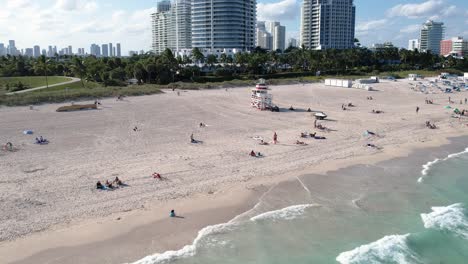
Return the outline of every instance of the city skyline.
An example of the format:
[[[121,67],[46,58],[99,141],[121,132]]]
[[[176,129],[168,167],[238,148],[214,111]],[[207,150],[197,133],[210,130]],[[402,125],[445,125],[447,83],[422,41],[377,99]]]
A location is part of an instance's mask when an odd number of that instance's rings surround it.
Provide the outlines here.
[[[0,27],[1,42],[6,44],[8,40],[12,39],[16,40],[16,46],[25,49],[39,45],[42,49],[52,44],[62,47],[72,46],[89,48],[90,43],[122,43],[122,54],[127,55],[130,50],[151,50],[151,21],[147,18],[156,11],[156,1],[141,0],[136,3],[121,0],[117,1],[103,0],[99,1],[85,0],[5,0],[4,7],[0,12],[0,23],[5,26]],[[364,46],[370,47],[374,43],[392,42],[399,47],[407,47],[408,40],[418,38],[420,25],[429,19],[444,22],[447,29],[445,35],[449,37],[461,36],[468,37],[468,2],[461,0],[440,0],[414,1],[392,0],[376,3],[371,0],[355,0],[356,10],[356,36]],[[303,1],[293,0],[258,0],[257,20],[278,21],[287,28],[287,39],[291,38],[299,39],[300,15],[300,7]],[[28,27],[21,28],[25,21],[29,23]]]

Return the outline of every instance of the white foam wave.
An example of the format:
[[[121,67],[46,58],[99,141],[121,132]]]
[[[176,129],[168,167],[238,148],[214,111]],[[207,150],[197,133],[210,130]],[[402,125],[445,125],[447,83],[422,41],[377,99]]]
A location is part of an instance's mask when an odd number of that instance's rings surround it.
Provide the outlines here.
[[[230,231],[236,225],[232,223],[223,223],[225,224],[220,224],[206,227],[199,231],[197,236],[191,245],[187,245],[181,249],[176,251],[167,251],[163,253],[148,256],[132,264],[154,264],[167,263],[174,260],[184,258],[191,257],[195,255],[197,251],[197,247],[202,239],[203,239],[210,235],[224,233]]]
[[[426,177],[431,168],[432,167],[439,162],[449,160],[449,159],[457,157],[466,153],[468,153],[468,149],[467,147],[464,151],[456,153],[450,154],[445,158],[443,159],[436,159],[427,163],[422,166],[423,168],[421,172],[422,176],[418,180],[419,183],[422,183],[424,181],[425,175]]]
[[[421,214],[421,218],[424,223],[425,228],[452,232],[456,235],[468,240],[468,220],[465,214],[465,208],[462,204],[458,203],[445,207],[432,207],[432,212],[428,214]]]
[[[313,207],[317,207],[320,205],[314,204],[303,204],[301,205],[296,205],[288,207],[278,210],[266,212],[259,215],[255,216],[250,219],[251,221],[268,220],[289,220],[294,219],[304,214],[304,213],[307,208]]]
[[[392,263],[409,264],[422,263],[419,259],[417,254],[410,249],[407,243],[408,234],[404,235],[395,235],[387,236],[375,242],[365,245],[363,245],[350,251],[343,252],[335,259],[342,264],[352,264],[385,263]]]

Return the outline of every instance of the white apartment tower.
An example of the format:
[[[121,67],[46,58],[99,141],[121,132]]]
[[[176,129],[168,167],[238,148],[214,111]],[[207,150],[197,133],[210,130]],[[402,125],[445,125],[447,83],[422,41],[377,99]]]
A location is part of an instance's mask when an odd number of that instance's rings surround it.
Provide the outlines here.
[[[272,50],[273,48],[273,38],[271,34],[266,30],[265,21],[259,21],[257,22],[256,35],[256,46],[268,50]]]
[[[300,43],[307,48],[314,49],[326,49],[330,48],[339,49],[346,49],[354,47],[355,30],[355,8],[353,0],[304,0],[301,9],[301,20]]]
[[[165,10],[166,5],[162,5],[161,9],[165,11],[160,11],[160,3],[158,3],[158,11],[152,14],[152,49],[154,53],[158,54],[162,53],[165,49],[169,48],[168,35],[169,26],[170,22],[170,10]],[[168,1],[163,1],[164,4],[167,4]]]
[[[233,53],[241,51],[249,51],[255,49],[256,17],[256,9],[257,5],[256,0],[192,0],[192,46],[201,49],[202,52],[215,54],[224,53]]]
[[[420,48],[423,53],[429,51],[434,54],[440,54],[440,43],[443,39],[444,35],[444,23],[440,22],[436,22],[429,20],[423,24],[420,33]]]

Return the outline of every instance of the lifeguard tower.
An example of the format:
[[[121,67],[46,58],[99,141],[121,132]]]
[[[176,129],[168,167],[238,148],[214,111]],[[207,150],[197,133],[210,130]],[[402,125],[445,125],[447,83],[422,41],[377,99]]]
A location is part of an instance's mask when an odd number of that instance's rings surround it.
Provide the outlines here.
[[[270,110],[273,108],[272,101],[272,95],[268,93],[268,87],[266,84],[264,79],[260,79],[256,86],[252,91],[251,100],[251,106],[258,109],[263,110]]]

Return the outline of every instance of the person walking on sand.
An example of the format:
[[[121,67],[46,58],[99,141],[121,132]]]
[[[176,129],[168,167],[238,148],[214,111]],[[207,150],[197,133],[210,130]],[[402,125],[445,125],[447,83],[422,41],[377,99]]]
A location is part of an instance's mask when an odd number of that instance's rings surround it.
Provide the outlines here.
[[[274,144],[277,144],[277,134],[278,133],[274,132],[273,139]]]
[[[416,113],[417,115],[420,109],[418,105],[416,108]]]

